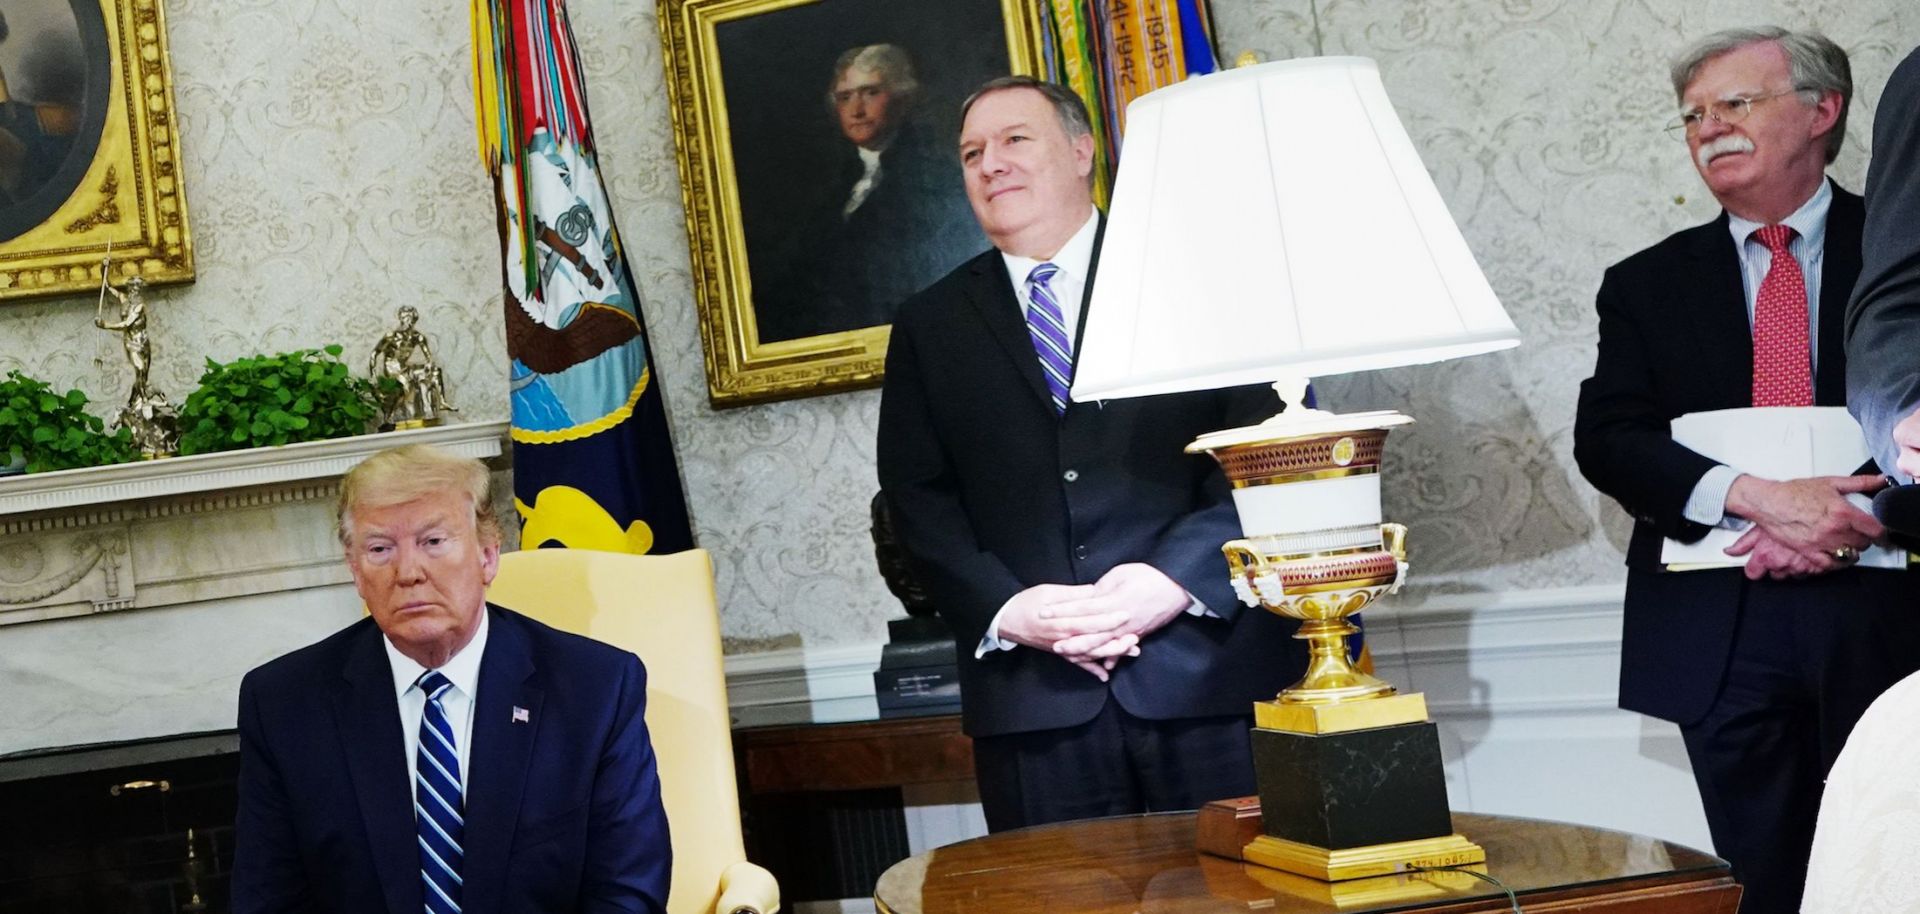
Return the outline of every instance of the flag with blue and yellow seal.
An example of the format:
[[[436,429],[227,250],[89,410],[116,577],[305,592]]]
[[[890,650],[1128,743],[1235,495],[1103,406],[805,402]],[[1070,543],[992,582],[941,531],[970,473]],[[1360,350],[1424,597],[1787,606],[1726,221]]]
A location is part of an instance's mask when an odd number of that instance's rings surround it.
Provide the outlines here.
[[[692,547],[692,534],[661,396],[652,368],[639,300],[598,169],[579,58],[562,0],[472,0],[476,109],[481,159],[494,180],[503,258],[516,507],[522,519],[522,548],[556,546],[636,553],[677,551]]]

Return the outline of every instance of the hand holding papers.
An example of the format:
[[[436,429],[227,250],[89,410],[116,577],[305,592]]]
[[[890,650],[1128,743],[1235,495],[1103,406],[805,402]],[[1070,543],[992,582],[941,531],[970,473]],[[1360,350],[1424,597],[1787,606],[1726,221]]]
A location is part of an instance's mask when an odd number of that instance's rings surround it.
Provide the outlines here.
[[[1758,529],[1720,528],[1693,544],[1666,540],[1661,559],[1672,570],[1711,567],[1740,567],[1757,557],[1769,570],[1784,569],[1787,576],[1829,570],[1845,561],[1852,543],[1843,543],[1837,550],[1819,549],[1811,560],[1793,558],[1796,551],[1804,555],[1813,541],[1833,534],[1820,532],[1821,525],[1845,527],[1850,520],[1867,529],[1841,530],[1849,539],[1862,541],[1879,534],[1879,526],[1862,513],[1846,510],[1832,494],[1836,490],[1847,493],[1847,501],[1864,513],[1875,480],[1853,480],[1849,476],[1868,459],[1859,426],[1844,409],[1836,407],[1725,409],[1679,417],[1670,425],[1675,441],[1754,478],[1737,484],[1745,495],[1765,483],[1764,503],[1735,512],[1736,493],[1730,493],[1728,510],[1758,522]],[[1875,547],[1859,551],[1858,564],[1873,567],[1905,567],[1905,552]],[[1725,553],[1738,542],[1740,556]],[[1840,551],[1838,564],[1824,554]]]
[[[1862,552],[1886,536],[1885,527],[1852,498],[1877,491],[1887,486],[1887,479],[1876,472],[1849,476],[1831,475],[1776,482],[1748,475],[1739,476],[1728,491],[1724,510],[1738,523],[1751,523],[1726,553],[1747,558],[1746,576],[1754,581],[1763,577],[1792,578],[1829,572],[1857,564]]]

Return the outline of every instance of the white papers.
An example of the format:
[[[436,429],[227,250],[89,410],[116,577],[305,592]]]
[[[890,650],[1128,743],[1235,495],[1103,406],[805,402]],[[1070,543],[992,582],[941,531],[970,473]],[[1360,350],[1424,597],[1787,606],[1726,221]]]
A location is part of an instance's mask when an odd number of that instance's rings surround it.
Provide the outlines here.
[[[1670,422],[1674,441],[1743,473],[1770,480],[1788,480],[1815,476],[1850,475],[1869,459],[1861,427],[1844,407],[1770,407],[1732,409],[1686,414]],[[1715,528],[1699,541],[1688,544],[1669,538],[1664,541],[1661,561],[1669,566],[1692,567],[1743,567],[1748,557],[1727,556],[1724,551],[1738,539],[1744,530]],[[1864,551],[1856,565],[1863,567],[1905,568],[1906,551],[1876,546]],[[1871,497],[1855,494],[1848,499],[1864,511],[1870,511]]]

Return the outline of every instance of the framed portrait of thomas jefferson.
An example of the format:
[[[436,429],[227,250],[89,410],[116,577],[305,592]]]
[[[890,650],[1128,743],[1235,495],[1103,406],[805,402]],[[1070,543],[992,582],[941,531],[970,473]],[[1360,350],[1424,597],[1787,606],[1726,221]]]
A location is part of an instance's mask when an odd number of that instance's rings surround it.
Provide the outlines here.
[[[110,250],[116,280],[137,274],[150,283],[192,280],[194,267],[179,166],[179,148],[162,0],[7,0],[0,4],[0,299],[90,291],[99,286],[101,262]]]
[[[875,386],[881,379],[890,325],[901,301],[988,247],[967,203],[957,152],[960,104],[974,88],[995,76],[1038,71],[1041,0],[660,0],[660,17],[711,404],[729,406]]]

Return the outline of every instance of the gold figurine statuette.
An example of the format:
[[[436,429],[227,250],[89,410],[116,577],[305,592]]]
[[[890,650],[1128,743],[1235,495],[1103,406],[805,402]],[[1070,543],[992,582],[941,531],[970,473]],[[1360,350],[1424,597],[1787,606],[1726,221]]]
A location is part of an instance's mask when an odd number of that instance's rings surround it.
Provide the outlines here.
[[[446,399],[443,374],[434,358],[426,336],[414,328],[418,318],[417,310],[411,306],[401,306],[398,311],[399,327],[382,336],[373,349],[369,363],[369,374],[378,386],[383,425],[399,429],[416,428],[440,424],[442,412],[457,411]]]
[[[177,452],[178,438],[177,409],[150,382],[151,353],[143,279],[137,275],[128,279],[123,290],[108,284],[110,260],[103,260],[101,292],[96,311],[96,328],[120,333],[125,355],[133,370],[133,381],[127,401],[115,419],[115,426],[130,429],[133,443],[145,460],[172,456]],[[111,322],[106,318],[105,304],[108,293],[119,303],[119,316]]]

